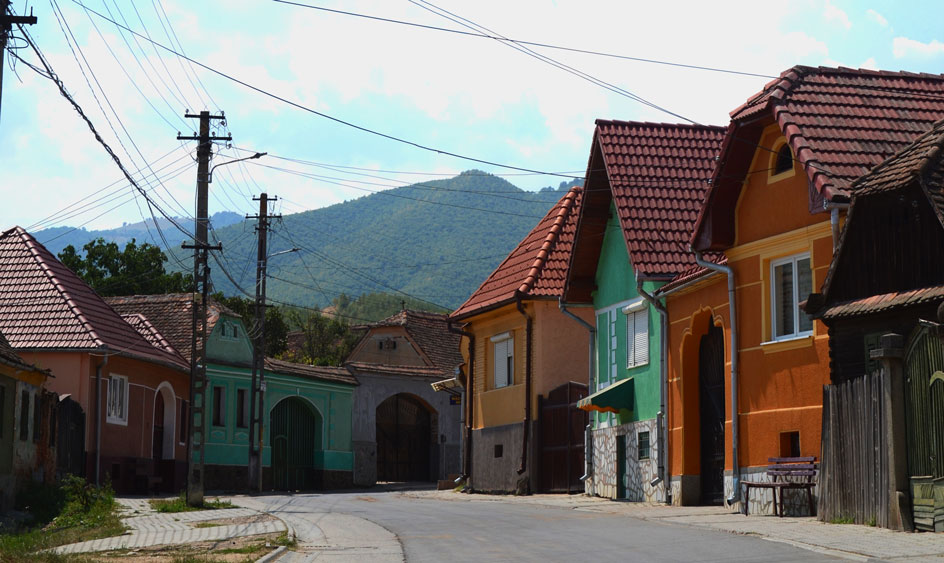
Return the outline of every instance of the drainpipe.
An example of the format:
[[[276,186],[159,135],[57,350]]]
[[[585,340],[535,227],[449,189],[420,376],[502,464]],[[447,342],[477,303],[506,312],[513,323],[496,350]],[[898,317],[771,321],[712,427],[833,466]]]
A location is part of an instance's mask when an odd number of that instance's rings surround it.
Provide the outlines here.
[[[562,313],[576,321],[587,329],[589,333],[589,382],[588,389],[592,392],[595,379],[595,372],[596,328],[579,317],[569,311],[562,298],[559,298],[559,308]],[[585,481],[592,476],[593,470],[592,423],[588,422],[585,429],[585,470],[584,475],[580,477],[580,481]]]
[[[101,383],[103,367],[107,365],[108,360],[107,347],[105,347],[106,351],[103,359],[96,368],[95,391],[96,418],[95,439],[95,485],[100,487],[100,474],[101,454],[100,450],[101,444],[102,420],[101,413]]]
[[[729,310],[730,322],[730,349],[731,363],[730,374],[731,396],[732,436],[732,454],[733,482],[734,488],[732,496],[727,499],[729,506],[740,499],[740,471],[738,455],[739,438],[738,399],[738,350],[737,321],[735,291],[735,277],[733,269],[727,265],[716,264],[704,259],[701,252],[695,250],[690,245],[690,249],[694,254],[697,264],[706,268],[724,273],[727,277],[728,285]]]
[[[824,202],[824,209],[830,210],[830,222],[832,234],[832,244],[833,256],[838,249],[840,233],[839,216],[839,211],[842,210],[847,211],[851,205],[848,203],[843,203],[826,200]]]
[[[660,301],[643,289],[643,280],[636,274],[636,292],[652,305],[660,315],[660,408],[657,414],[658,458],[658,476],[650,482],[650,486],[656,487],[659,483],[664,483],[666,504],[671,504],[671,497],[670,484],[667,473],[669,452],[667,447],[666,424],[666,416],[667,376],[667,356],[668,342],[667,338],[668,316],[666,308]]]
[[[527,464],[529,437],[529,430],[531,422],[532,357],[532,342],[533,320],[527,313],[524,308],[522,301],[522,294],[516,290],[515,297],[516,309],[526,318],[526,355],[525,388],[525,411],[523,427],[522,447],[521,458],[517,472],[520,475],[527,471]]]
[[[473,410],[472,400],[474,391],[475,343],[475,338],[473,333],[456,327],[450,321],[447,325],[449,332],[463,336],[469,339],[469,361],[468,374],[464,392],[465,412],[465,430],[462,474],[457,481],[457,485],[461,480],[468,480],[471,474],[472,448],[472,438]]]

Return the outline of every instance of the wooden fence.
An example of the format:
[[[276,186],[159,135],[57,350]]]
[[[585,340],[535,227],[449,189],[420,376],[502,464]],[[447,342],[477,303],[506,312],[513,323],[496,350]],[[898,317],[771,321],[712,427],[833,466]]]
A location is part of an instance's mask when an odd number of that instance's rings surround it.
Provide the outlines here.
[[[884,392],[886,376],[881,369],[874,373],[844,383],[824,386],[821,465],[819,477],[819,497],[818,518],[826,522],[853,521],[858,524],[867,524],[888,527],[889,472],[886,441]]]

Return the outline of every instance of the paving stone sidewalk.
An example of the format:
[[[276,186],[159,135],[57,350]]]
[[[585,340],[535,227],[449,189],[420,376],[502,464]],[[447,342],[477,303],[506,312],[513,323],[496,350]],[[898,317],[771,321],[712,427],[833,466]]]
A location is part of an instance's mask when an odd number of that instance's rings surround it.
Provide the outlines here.
[[[944,533],[909,533],[853,524],[832,524],[821,522],[811,517],[780,517],[760,515],[747,516],[721,507],[684,507],[616,501],[583,495],[535,495],[524,497],[463,494],[450,491],[418,491],[403,494],[443,500],[478,502],[517,502],[559,507],[583,511],[619,514],[647,520],[656,520],[675,524],[720,530],[738,534],[748,534],[845,559],[864,561],[944,561]]]
[[[130,499],[120,498],[116,499],[124,508],[123,522],[130,528],[129,532],[123,535],[61,546],[54,550],[58,553],[67,554],[105,551],[148,547],[160,545],[174,545],[210,541],[220,541],[234,538],[287,531],[285,524],[279,520],[269,520],[237,524],[198,528],[193,525],[205,521],[258,516],[262,514],[258,511],[246,508],[221,509],[175,513],[158,513],[151,508],[147,499]]]

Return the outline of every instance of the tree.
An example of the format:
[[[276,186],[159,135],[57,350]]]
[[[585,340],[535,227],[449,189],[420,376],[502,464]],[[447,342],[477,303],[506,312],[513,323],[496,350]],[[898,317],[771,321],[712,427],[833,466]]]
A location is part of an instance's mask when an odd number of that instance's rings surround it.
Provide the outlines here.
[[[265,314],[265,353],[267,357],[277,357],[284,353],[287,347],[288,326],[285,320],[282,309],[278,307],[267,307]],[[250,335],[254,334],[255,324],[255,317],[254,300],[241,297],[226,297],[220,292],[212,295],[213,299],[240,315],[242,320]]]
[[[98,238],[83,245],[84,255],[80,255],[72,245],[65,247],[58,257],[69,268],[85,281],[101,296],[139,295],[187,292],[192,290],[192,276],[178,272],[167,273],[165,269],[167,258],[159,247],[146,243],[138,246],[133,238],[121,251],[115,242],[107,242],[102,238]]]
[[[340,365],[347,357],[358,340],[358,336],[352,332],[349,326],[337,318],[329,318],[317,312],[301,312],[297,310],[289,310],[288,314],[289,320],[293,327],[301,333],[301,342],[298,348],[292,347],[284,353],[282,359],[311,365],[330,366]]]

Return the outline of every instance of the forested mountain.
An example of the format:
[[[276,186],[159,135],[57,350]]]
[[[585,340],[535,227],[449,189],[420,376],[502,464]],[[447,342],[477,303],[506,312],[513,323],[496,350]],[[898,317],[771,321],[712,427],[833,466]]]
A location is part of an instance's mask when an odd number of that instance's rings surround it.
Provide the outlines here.
[[[115,242],[122,249],[134,238],[137,244],[149,243],[163,248],[164,244],[154,226],[153,219],[146,222],[129,223],[113,229],[93,230],[64,226],[47,229],[33,233],[35,238],[56,256],[67,246],[71,245],[80,252],[85,244],[98,238],[102,238],[107,242]],[[178,230],[166,219],[160,218],[158,223],[169,245],[179,246],[186,236]],[[224,227],[244,220],[243,216],[233,212],[226,211],[213,214],[210,221],[214,228]],[[174,219],[192,229],[193,218],[178,218]]]
[[[273,257],[269,263],[267,293],[273,302],[324,308],[342,293],[353,298],[365,293],[386,293],[402,297],[407,294],[451,310],[464,301],[561,196],[563,191],[578,180],[536,192],[521,190],[504,179],[478,171],[467,171],[456,177],[387,190],[325,208],[289,215],[273,223],[269,238],[269,255],[298,246],[300,251]],[[255,246],[254,221],[248,221],[214,230],[224,247],[221,265],[211,260],[211,274],[215,289],[230,295],[242,294],[236,284],[250,294],[254,283]]]

